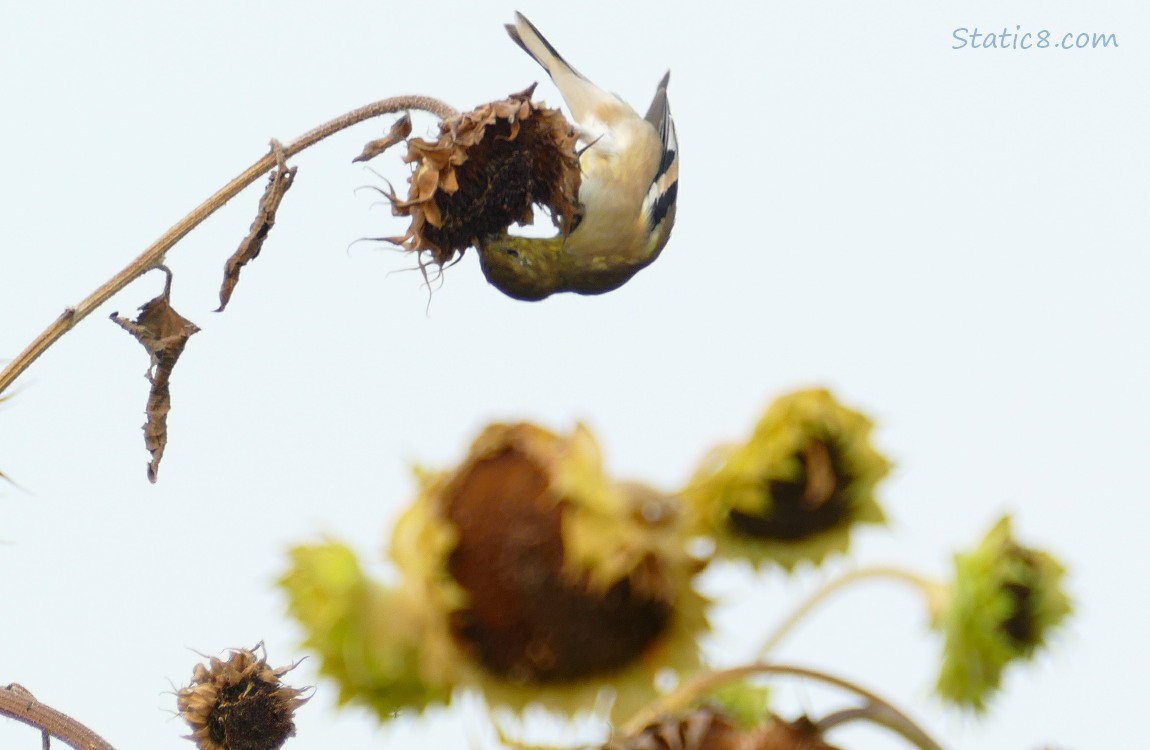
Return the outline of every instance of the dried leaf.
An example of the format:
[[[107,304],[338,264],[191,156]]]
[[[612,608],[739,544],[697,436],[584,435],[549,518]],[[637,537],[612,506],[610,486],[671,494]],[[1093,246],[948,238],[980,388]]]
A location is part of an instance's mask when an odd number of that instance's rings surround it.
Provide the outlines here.
[[[170,305],[170,296],[172,276],[168,269],[160,267],[168,275],[162,294],[144,304],[134,322],[112,313],[111,319],[134,336],[149,352],[151,363],[146,376],[151,384],[147,405],[147,422],[144,426],[146,447],[152,455],[148,470],[149,481],[155,483],[159,466],[167,441],[166,419],[171,406],[169,387],[170,375],[189,337],[200,330],[195,324],[179,315]]]
[[[241,269],[249,262],[258,256],[265,240],[275,223],[275,214],[284,196],[293,183],[297,167],[287,168],[280,143],[273,140],[272,149],[276,154],[278,161],[277,168],[270,173],[268,185],[261,199],[258,212],[247,235],[227,262],[225,268],[225,275],[219,292],[220,305],[215,312],[223,312],[238,282]]]
[[[371,141],[365,145],[360,155],[354,158],[352,162],[368,161],[397,143],[404,141],[410,134],[412,130],[412,125],[409,113],[405,113],[402,117],[398,119],[384,137]]]

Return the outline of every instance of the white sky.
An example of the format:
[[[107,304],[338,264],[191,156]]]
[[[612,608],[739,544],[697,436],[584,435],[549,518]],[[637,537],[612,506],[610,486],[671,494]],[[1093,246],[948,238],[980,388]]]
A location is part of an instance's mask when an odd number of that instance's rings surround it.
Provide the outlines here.
[[[22,378],[16,399],[0,408],[0,468],[22,486],[0,490],[0,683],[20,682],[45,702],[77,716],[119,747],[184,747],[169,690],[189,678],[196,654],[265,640],[275,663],[302,655],[273,584],[288,545],[330,532],[372,558],[412,491],[407,463],[452,464],[487,420],[528,418],[561,431],[585,419],[600,437],[612,472],[674,488],[713,442],[744,436],[766,402],[797,385],[824,385],[880,423],[875,438],[898,464],[882,495],[893,525],[856,538],[858,559],[947,573],[951,550],[974,542],[1002,511],[1013,511],[1021,538],[1062,555],[1080,611],[1055,648],[1031,667],[1011,672],[994,714],[978,722],[942,708],[930,695],[938,646],[910,595],[882,584],[835,600],[781,650],[780,659],[833,670],[875,689],[912,713],[950,749],[1126,746],[1147,696],[1146,455],[1150,445],[1148,238],[1150,11],[1144,3],[904,2],[710,3],[374,2],[42,2],[0,4],[0,357],[13,357],[66,306],[78,301],[267,147],[361,104],[398,93],[429,93],[464,109],[523,88],[543,75],[501,29],[521,8],[579,70],[643,110],[667,67],[683,159],[678,225],[661,259],[619,291],[597,298],[564,296],[533,305],[504,298],[485,282],[472,255],[448,270],[430,297],[408,258],[354,240],[403,231],[367,187],[382,180],[350,159],[391,123],[367,124],[307,152],[263,255],[247,269],[227,313],[213,314],[221,267],[253,217],[259,192],[247,192],[170,254],[176,308],[201,326],[174,373],[170,441],[157,486],[147,484],[142,436],[146,355],[107,315],[132,312],[162,287],[159,273],[136,284],[66,337]],[[331,684],[322,683],[289,748],[493,745],[478,710],[378,727],[360,711],[333,712]],[[711,579],[735,604],[717,617],[716,662],[742,659],[817,576],[758,586],[733,567]],[[1120,47],[1102,50],[951,50],[955,27],[1014,28],[1116,34]],[[887,733],[849,730],[831,738],[850,748],[902,747]],[[35,747],[39,739],[23,726],[0,721],[0,747]],[[800,708],[823,698],[811,686],[779,682],[779,695]],[[544,79],[538,94],[558,105],[556,90]],[[298,681],[314,682],[315,662],[304,663]]]

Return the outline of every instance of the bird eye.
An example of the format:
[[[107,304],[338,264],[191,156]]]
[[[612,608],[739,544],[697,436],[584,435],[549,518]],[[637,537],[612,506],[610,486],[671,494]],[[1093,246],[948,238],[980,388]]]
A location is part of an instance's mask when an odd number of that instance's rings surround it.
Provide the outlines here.
[[[510,248],[509,247],[506,251],[508,255],[512,258],[518,258],[519,254],[517,250]]]

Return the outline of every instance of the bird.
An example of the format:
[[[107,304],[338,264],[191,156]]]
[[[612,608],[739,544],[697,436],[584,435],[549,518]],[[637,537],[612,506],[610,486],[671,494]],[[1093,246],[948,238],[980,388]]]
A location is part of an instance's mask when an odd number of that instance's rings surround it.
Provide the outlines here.
[[[516,12],[515,23],[504,26],[513,41],[542,66],[557,87],[572,116],[581,147],[580,164],[582,179],[578,194],[582,217],[571,232],[550,238],[531,238],[502,234],[479,239],[480,265],[488,281],[510,297],[531,302],[561,291],[593,296],[616,289],[657,258],[669,239],[676,213],[679,162],[677,137],[667,98],[670,71],[660,81],[646,115],[642,117],[618,96],[597,86],[573,68],[526,17]]]

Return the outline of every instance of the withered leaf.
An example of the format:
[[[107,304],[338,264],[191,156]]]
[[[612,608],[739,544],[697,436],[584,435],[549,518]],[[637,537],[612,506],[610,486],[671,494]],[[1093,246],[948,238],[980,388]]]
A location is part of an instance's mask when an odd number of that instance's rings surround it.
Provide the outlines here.
[[[297,167],[288,168],[282,153],[282,146],[274,140],[271,147],[277,156],[278,166],[269,174],[269,182],[261,199],[257,215],[250,227],[249,232],[225,265],[225,275],[219,293],[220,305],[215,312],[223,312],[238,282],[241,269],[250,261],[255,259],[260,253],[263,244],[275,223],[275,216],[281,201],[293,182],[297,171]]]
[[[170,305],[171,273],[167,268],[160,267],[168,275],[163,292],[140,307],[135,321],[131,321],[112,312],[111,319],[134,336],[148,351],[151,362],[146,376],[151,384],[146,410],[147,421],[144,427],[146,449],[153,455],[148,467],[148,480],[156,483],[158,469],[167,441],[166,419],[171,407],[169,384],[171,373],[190,336],[200,330],[195,324],[179,315]]]
[[[355,162],[366,161],[373,158],[397,143],[404,141],[410,134],[412,130],[412,124],[409,112],[405,114],[397,120],[385,136],[367,143],[360,154],[351,161]]]

